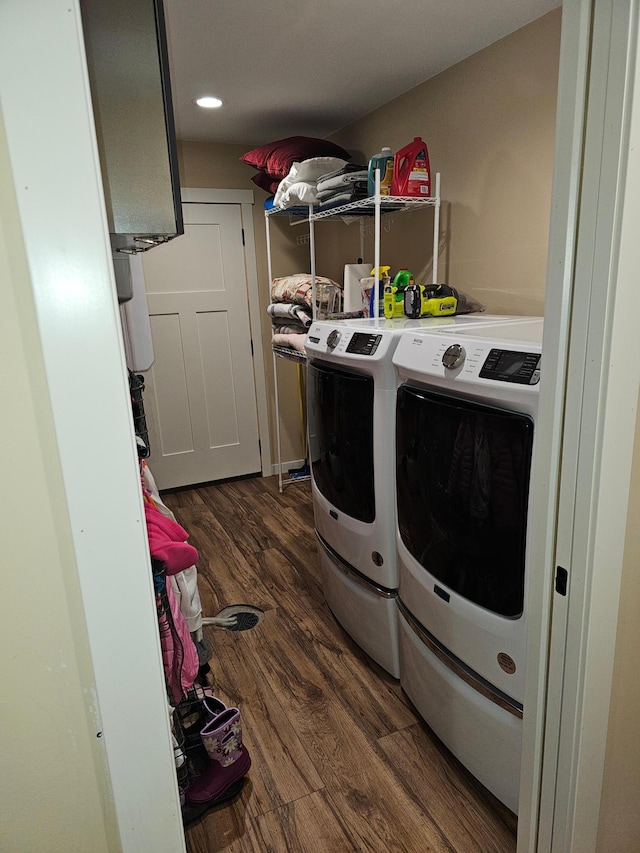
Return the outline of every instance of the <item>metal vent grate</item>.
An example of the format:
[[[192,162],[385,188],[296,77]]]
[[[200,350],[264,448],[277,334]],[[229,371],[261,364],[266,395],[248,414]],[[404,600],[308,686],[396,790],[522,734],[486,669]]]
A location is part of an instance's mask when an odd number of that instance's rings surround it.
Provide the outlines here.
[[[221,619],[228,620],[224,627],[231,631],[244,631],[252,629],[262,622],[264,617],[264,611],[251,605],[241,604],[228,606],[224,608],[216,615],[215,620]]]

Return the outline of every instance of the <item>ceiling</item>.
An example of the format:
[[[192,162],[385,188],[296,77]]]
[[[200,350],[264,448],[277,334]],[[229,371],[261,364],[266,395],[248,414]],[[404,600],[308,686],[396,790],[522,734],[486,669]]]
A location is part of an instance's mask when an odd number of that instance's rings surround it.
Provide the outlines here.
[[[327,136],[561,4],[555,0],[342,0],[164,0],[168,37],[176,131],[178,139],[254,145],[292,135]],[[204,110],[192,104],[194,97],[212,93],[227,102],[218,110]]]

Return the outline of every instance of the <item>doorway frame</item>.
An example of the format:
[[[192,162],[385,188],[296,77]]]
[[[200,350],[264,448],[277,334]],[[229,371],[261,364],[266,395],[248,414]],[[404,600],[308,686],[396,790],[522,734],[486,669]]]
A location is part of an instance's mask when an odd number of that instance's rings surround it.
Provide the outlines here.
[[[95,589],[95,553],[115,568],[121,556],[112,530],[125,531],[132,548],[121,568],[147,565],[139,490],[134,474],[102,466],[117,499],[110,518],[84,529],[84,509],[94,507],[85,471],[94,444],[122,451],[127,464],[136,460],[127,413],[126,376],[122,348],[117,342],[118,322],[103,197],[77,0],[4,0],[1,39],[12,74],[2,81],[3,108],[39,320],[69,507],[103,723],[113,726],[104,742],[123,851],[185,849],[169,842],[181,825],[171,759],[168,723],[159,702],[163,695],[162,672],[149,584],[136,589],[131,606],[142,603],[142,638],[133,655],[121,653],[130,628],[127,610],[116,646],[111,623],[104,625],[104,588]],[[590,583],[584,583],[570,615],[577,628],[561,641],[562,657],[551,659],[550,673],[560,679],[552,700],[560,702],[558,715],[539,716],[534,730],[524,736],[529,749],[549,748],[545,759],[553,762],[552,722],[564,723],[570,754],[562,754],[559,769],[540,782],[543,792],[557,788],[557,779],[568,770],[568,785],[552,811],[535,811],[519,844],[520,851],[541,849],[536,828],[547,818],[563,829],[567,844],[584,853],[596,842],[595,836],[579,847],[598,815],[613,661],[595,646],[594,628],[607,632],[605,651],[611,651],[617,605],[615,583],[619,583],[620,529],[625,525],[627,500],[610,460],[627,476],[632,444],[629,430],[637,405],[620,402],[624,389],[613,368],[631,363],[635,382],[638,359],[628,360],[629,344],[635,356],[640,337],[632,324],[638,293],[634,293],[637,243],[632,227],[639,191],[613,205],[617,232],[622,238],[607,274],[608,288],[589,278],[589,300],[579,318],[569,285],[573,281],[575,220],[560,208],[565,200],[577,207],[579,184],[570,181],[554,199],[567,238],[558,270],[548,280],[561,282],[561,290],[548,296],[548,308],[560,307],[562,320],[551,319],[563,339],[553,342],[549,324],[545,330],[546,374],[558,376],[562,346],[570,356],[571,376],[578,367],[578,348],[589,361],[605,354],[604,370],[590,376],[581,365],[585,384],[575,385],[580,406],[589,402],[585,392],[596,392],[592,403],[615,405],[624,415],[614,431],[594,431],[582,474],[598,477],[597,503],[574,508],[571,518],[575,542],[581,528],[592,548],[589,558]],[[74,421],[73,393],[77,388],[77,372],[107,376],[101,395],[95,394],[97,409],[107,415],[84,440]],[[88,299],[75,305],[75,319],[59,313],[65,306],[50,286],[52,263],[61,260],[61,239],[66,260],[80,258],[86,277],[79,293]],[[120,723],[122,679],[142,694],[138,729],[123,731]],[[586,37],[593,6],[592,0],[566,0],[562,18],[579,24],[577,36]],[[580,91],[584,43],[564,42],[565,73]],[[604,579],[592,560],[613,541],[617,576],[598,602]],[[140,747],[139,734],[166,756],[163,770],[130,761],[131,751]],[[568,149],[582,157],[581,114],[584,103],[565,103],[574,125]],[[584,700],[594,679],[599,681],[597,706],[586,716]],[[578,663],[579,682],[563,684],[565,659]],[[554,621],[559,614],[558,597],[552,593],[553,575],[547,575],[540,594],[554,597]],[[637,153],[630,163],[629,182],[638,187]],[[619,0],[619,13],[637,10],[637,1]],[[90,381],[82,405],[91,405],[96,389]],[[557,433],[552,446],[559,462],[561,451]],[[570,402],[554,378],[554,387],[562,401]],[[61,327],[73,333],[60,347]],[[544,485],[555,499],[557,480]],[[530,790],[532,802],[541,791],[534,783]],[[141,670],[151,689],[141,691]],[[554,526],[558,519],[544,506],[545,513]],[[43,95],[36,105],[30,100],[35,91]],[[529,635],[539,642],[543,635],[538,629]],[[610,9],[612,0],[599,0],[598,5]],[[118,667],[118,684],[113,681],[114,662]],[[604,197],[593,200],[596,205],[611,202]],[[607,618],[599,627],[596,618],[600,613]],[[29,183],[35,170],[40,183]],[[595,229],[598,247],[603,235]],[[572,496],[565,488],[562,499]]]
[[[637,56],[639,0],[566,0],[563,6],[561,55],[543,348],[546,371],[541,388],[537,461],[534,473],[532,556],[528,591],[535,615],[529,624],[522,777],[519,814],[518,851],[593,853],[597,849],[626,527],[640,379],[640,341],[634,321],[640,311],[636,272],[640,264],[640,247],[636,234],[640,210],[640,81]],[[567,595],[555,587],[557,566],[568,571]]]
[[[185,187],[180,189],[182,204],[229,204],[240,205],[243,234],[243,242],[247,288],[248,308],[253,357],[253,368],[258,419],[258,428],[261,452],[261,471],[263,477],[271,475],[272,462],[269,420],[268,416],[266,374],[262,338],[262,330],[253,211],[255,201],[253,190],[239,190],[196,188]]]

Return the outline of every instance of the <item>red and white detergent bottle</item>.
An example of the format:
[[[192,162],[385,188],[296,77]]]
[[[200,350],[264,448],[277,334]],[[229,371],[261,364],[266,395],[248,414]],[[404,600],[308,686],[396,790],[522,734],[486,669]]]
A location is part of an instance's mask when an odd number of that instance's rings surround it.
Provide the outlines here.
[[[428,150],[426,144],[420,137],[415,137],[413,142],[398,151],[395,156],[391,195],[396,196],[427,197],[431,196],[431,180]]]

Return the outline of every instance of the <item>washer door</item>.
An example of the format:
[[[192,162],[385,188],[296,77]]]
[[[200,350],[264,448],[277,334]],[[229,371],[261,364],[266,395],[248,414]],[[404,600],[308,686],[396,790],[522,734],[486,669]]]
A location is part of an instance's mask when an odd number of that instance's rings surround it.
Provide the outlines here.
[[[373,423],[374,383],[372,377],[339,370],[323,362],[315,361],[308,366],[308,402],[311,467],[315,484],[324,496],[337,510],[358,520],[369,523],[375,521],[375,503],[373,457]]]
[[[399,531],[403,542],[414,559],[442,584],[471,601],[499,615],[517,618],[523,611],[527,509],[534,423],[527,416],[405,385],[398,390],[396,444],[396,482]],[[435,584],[434,591],[446,600],[448,593]]]

